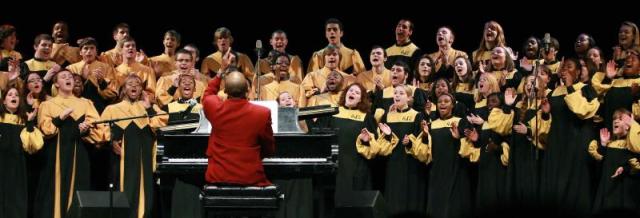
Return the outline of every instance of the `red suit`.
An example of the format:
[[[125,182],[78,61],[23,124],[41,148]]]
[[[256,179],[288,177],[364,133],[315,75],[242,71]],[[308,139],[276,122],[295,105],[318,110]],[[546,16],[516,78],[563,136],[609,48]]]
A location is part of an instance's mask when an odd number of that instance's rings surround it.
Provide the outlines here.
[[[215,77],[209,84],[205,92],[202,104],[206,118],[210,121],[212,129],[209,139],[207,152],[208,160],[208,167],[204,177],[208,183],[223,183],[254,186],[266,186],[272,184],[266,177],[262,163],[262,157],[273,155],[275,151],[275,141],[271,124],[270,110],[264,107],[252,104],[246,99],[228,99],[223,101],[214,93],[218,92],[221,80],[219,77]]]

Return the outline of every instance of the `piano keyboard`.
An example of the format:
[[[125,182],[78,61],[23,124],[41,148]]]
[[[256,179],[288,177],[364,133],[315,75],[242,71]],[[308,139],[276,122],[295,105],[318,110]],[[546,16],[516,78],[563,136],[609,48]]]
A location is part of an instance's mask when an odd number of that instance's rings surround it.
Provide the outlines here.
[[[273,163],[307,163],[324,162],[328,162],[327,158],[265,158],[261,161],[266,164]],[[182,163],[201,164],[206,164],[208,163],[208,159],[198,158],[170,158],[165,162],[169,163],[173,163],[178,164]]]

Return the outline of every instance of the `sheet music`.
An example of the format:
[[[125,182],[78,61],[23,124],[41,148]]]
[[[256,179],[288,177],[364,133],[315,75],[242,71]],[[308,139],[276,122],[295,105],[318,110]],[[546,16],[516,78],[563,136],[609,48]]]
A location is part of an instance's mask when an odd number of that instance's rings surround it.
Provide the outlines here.
[[[268,101],[250,101],[250,103],[268,108],[271,111],[272,127],[274,133],[278,133],[278,105],[276,101],[272,100]],[[193,133],[202,133],[206,134],[211,133],[211,125],[209,121],[207,119],[204,114],[204,110],[200,110],[199,114],[200,116],[200,122],[199,120],[200,125],[198,127]],[[250,122],[252,121],[248,121],[246,122]]]

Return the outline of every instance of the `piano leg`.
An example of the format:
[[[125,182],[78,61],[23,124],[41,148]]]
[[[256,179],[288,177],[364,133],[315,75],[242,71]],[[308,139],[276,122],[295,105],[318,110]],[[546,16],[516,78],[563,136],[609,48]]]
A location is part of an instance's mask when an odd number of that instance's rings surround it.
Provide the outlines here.
[[[280,191],[284,194],[285,198],[280,207],[276,216],[277,218],[302,217],[313,217],[314,210],[313,193],[314,195],[312,178],[289,178],[285,179],[273,179],[272,182],[277,185]]]
[[[159,210],[162,218],[170,218],[171,216],[171,207],[172,191],[175,184],[176,176],[164,175],[158,178],[159,184],[159,194],[160,206]]]

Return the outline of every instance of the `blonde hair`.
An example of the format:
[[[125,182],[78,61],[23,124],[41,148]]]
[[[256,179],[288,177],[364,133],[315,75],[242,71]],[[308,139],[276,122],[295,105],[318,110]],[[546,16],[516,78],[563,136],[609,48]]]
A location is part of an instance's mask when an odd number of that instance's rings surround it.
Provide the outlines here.
[[[494,74],[488,73],[484,73],[480,75],[480,80],[479,78],[478,83],[481,81],[483,76],[486,78],[487,84],[485,85],[488,85],[490,90],[490,93],[500,92],[500,87],[497,79]],[[481,94],[479,89],[476,90],[479,90],[475,93],[474,100],[477,102],[479,102],[484,99],[484,96]]]

